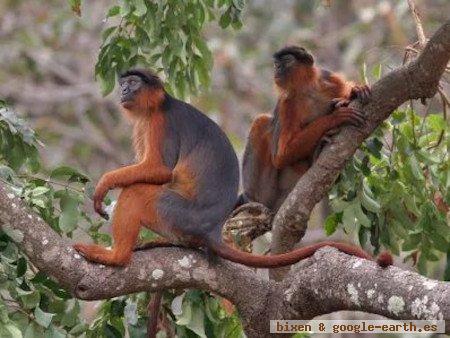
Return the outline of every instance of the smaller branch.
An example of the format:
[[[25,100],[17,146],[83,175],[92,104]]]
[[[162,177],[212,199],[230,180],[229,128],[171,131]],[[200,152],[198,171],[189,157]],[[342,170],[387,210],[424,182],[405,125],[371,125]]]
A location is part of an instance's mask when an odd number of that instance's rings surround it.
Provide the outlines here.
[[[444,120],[447,120],[447,107],[450,107],[450,101],[446,94],[442,89],[438,87],[438,89],[437,89],[443,103],[443,114]]]
[[[425,46],[427,41],[421,21],[419,13],[417,9],[413,0],[408,0],[408,4],[410,9],[412,13],[415,24],[419,45],[421,50]]]
[[[81,193],[84,193],[84,190],[76,188],[68,184],[63,183],[59,182],[44,178],[44,177],[37,176],[25,174],[22,174],[17,177],[22,178],[24,178],[40,180],[45,182],[49,184],[60,186],[73,191]]]

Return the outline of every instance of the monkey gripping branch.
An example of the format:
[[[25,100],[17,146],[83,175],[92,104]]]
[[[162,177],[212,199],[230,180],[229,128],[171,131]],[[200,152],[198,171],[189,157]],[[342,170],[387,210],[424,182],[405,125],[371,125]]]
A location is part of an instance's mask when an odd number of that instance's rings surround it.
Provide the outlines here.
[[[312,257],[295,265],[281,282],[266,280],[249,268],[221,259],[210,261],[199,251],[180,248],[160,248],[136,253],[128,266],[124,268],[115,268],[89,263],[74,250],[68,240],[59,236],[4,185],[0,183],[0,226],[8,226],[24,235],[18,244],[36,267],[54,278],[77,297],[86,300],[103,299],[143,291],[156,291],[168,288],[197,288],[214,292],[229,299],[237,306],[248,337],[268,337],[269,319],[310,319],[316,316],[340,310],[362,311],[379,314],[394,319],[445,319],[446,331],[450,333],[450,283],[434,281],[414,273],[392,266],[383,270],[375,263],[341,253],[331,248],[322,248]],[[306,222],[314,205],[323,197],[331,186],[346,160],[350,158],[361,143],[393,110],[407,100],[430,97],[435,94],[438,82],[450,58],[450,20],[434,34],[417,60],[395,70],[376,83],[372,89],[372,100],[364,107],[368,123],[363,131],[347,128],[336,137],[334,144],[324,150],[315,164],[301,179],[276,216],[273,224],[275,252],[287,251],[304,235]]]

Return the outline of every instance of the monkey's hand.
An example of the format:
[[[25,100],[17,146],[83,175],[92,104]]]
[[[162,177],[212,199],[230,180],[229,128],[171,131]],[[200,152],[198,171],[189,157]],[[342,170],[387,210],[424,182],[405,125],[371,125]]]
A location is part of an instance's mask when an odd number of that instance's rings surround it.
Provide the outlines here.
[[[112,187],[110,183],[107,182],[109,182],[108,177],[107,175],[103,175],[96,187],[93,198],[94,204],[94,209],[99,215],[107,220],[109,219],[109,217],[107,213],[103,210],[103,201],[107,193]]]
[[[363,104],[369,103],[368,102],[371,96],[371,90],[369,86],[368,85],[364,85],[360,86],[356,85],[352,87],[349,99],[352,100],[356,99],[361,100],[359,101]]]
[[[334,105],[334,109],[330,117],[334,118],[333,119],[333,123],[329,126],[331,127],[327,133],[332,131],[332,130],[345,124],[349,124],[357,127],[361,127],[365,125],[365,118],[362,111],[358,110],[354,108],[348,107],[350,100],[343,100],[333,100],[331,105]],[[334,130],[332,134],[335,134]]]

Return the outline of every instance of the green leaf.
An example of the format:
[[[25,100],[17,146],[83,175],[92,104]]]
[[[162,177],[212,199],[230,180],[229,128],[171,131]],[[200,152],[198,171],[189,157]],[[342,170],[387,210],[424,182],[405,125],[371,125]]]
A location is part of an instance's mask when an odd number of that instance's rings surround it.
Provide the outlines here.
[[[434,248],[440,251],[445,253],[449,250],[450,246],[449,242],[439,233],[434,231],[430,233],[429,232],[429,237],[433,244],[434,244]]]
[[[380,211],[381,207],[379,203],[373,198],[373,194],[371,190],[366,181],[367,180],[363,180],[363,188],[361,191],[360,197],[361,203],[367,210],[373,212],[373,213],[377,213]]]
[[[371,155],[372,154],[375,158],[380,159],[381,157],[381,152],[380,152],[383,146],[382,142],[377,138],[372,138],[368,140],[365,144]]]
[[[204,324],[204,314],[203,309],[202,309],[198,306],[192,305],[192,316],[191,321],[185,326],[202,338],[207,338],[206,336]]]
[[[124,309],[126,305],[125,301],[121,300],[113,300],[111,304],[111,314],[114,316],[122,317],[124,313]]]
[[[27,262],[25,258],[24,257],[20,257],[17,263],[17,277],[22,277],[25,273],[27,270]]]
[[[24,292],[21,294],[19,294],[19,298],[21,299],[23,306],[26,309],[32,309],[38,306],[39,303],[41,298],[40,294],[38,291],[34,290],[35,291],[30,291]]]
[[[363,211],[361,207],[361,204],[356,202],[353,206],[355,216],[356,216],[358,220],[361,225],[367,228],[370,228],[371,226],[371,222],[367,216]]]
[[[67,332],[61,329],[54,326],[55,325],[50,325],[48,329],[46,330],[45,334],[45,338],[66,338],[68,337]]]
[[[240,9],[240,11],[244,9],[245,5],[245,0],[233,0],[233,4],[239,11]]]
[[[71,167],[67,166],[60,166],[51,171],[50,178],[63,179],[68,179],[73,182],[78,182],[85,183],[91,180],[85,175],[79,172],[75,169]]]
[[[114,6],[109,9],[107,14],[107,18],[116,16],[117,15],[120,13],[120,6]]]
[[[41,272],[38,272],[31,281],[37,284],[41,284],[48,288],[58,297],[62,299],[66,299],[71,298],[70,294],[57,283]]]
[[[134,12],[135,15],[139,16],[139,17],[144,15],[147,11],[147,7],[144,0],[133,0],[134,6],[135,4],[136,9]]]
[[[65,233],[69,233],[76,229],[78,221],[78,213],[76,209],[67,209],[62,212],[62,213],[59,218],[59,222],[58,223],[61,230]]]
[[[14,178],[15,176],[15,174],[13,170],[9,167],[5,165],[0,165],[0,178],[2,178],[8,181]]]
[[[17,338],[22,338],[22,333],[19,328],[14,325],[13,323],[8,323],[10,324],[6,324],[4,328],[5,328],[8,333],[9,331],[9,336],[2,336],[2,338],[8,338],[6,337]]]
[[[18,312],[11,313],[9,317],[10,317],[11,321],[15,323],[17,327],[19,327],[22,331],[23,334],[25,330],[25,329],[29,324],[29,318],[27,313],[25,312],[20,312],[16,311]]]
[[[192,310],[190,305],[187,301],[183,301],[182,306],[182,314],[178,316],[176,316],[177,320],[176,319],[176,324],[181,326],[185,326],[191,321],[192,315]]]
[[[106,337],[107,338],[122,338],[122,335],[119,330],[118,330],[114,327],[108,324],[106,324],[104,328],[104,333]]]
[[[68,0],[72,10],[77,16],[81,16],[81,0]]]
[[[110,37],[112,33],[116,31],[117,27],[113,26],[114,27],[110,27],[103,31],[102,36],[103,41],[105,41]]]
[[[65,310],[63,315],[60,321],[61,325],[65,326],[66,327],[73,327],[77,325],[79,321],[80,307],[79,303],[78,301],[74,299],[69,299],[65,304],[66,309]]]
[[[51,190],[47,187],[41,186],[34,188],[31,192],[32,196],[35,197],[43,195],[49,191]]]
[[[445,119],[444,119],[442,115],[438,114],[429,114],[426,118],[426,122],[428,127],[434,131],[436,132],[440,132],[442,130],[447,128]]]
[[[383,65],[379,64],[373,68],[372,73],[373,77],[377,80],[381,78],[382,70],[382,66]]]
[[[449,249],[446,256],[446,266],[444,274],[444,281],[450,281],[450,249]]]
[[[407,162],[412,173],[415,178],[422,181],[424,178],[422,170],[414,154],[411,154],[408,158],[408,162]]]
[[[237,30],[242,28],[243,24],[242,21],[238,18],[234,18],[231,24],[233,28]]]
[[[120,9],[120,13],[122,17],[125,17],[129,15],[132,9],[130,5],[130,1],[124,1],[122,7]]]
[[[85,332],[88,328],[88,326],[84,323],[80,323],[76,325],[69,331],[69,334],[77,336]]]
[[[395,110],[391,115],[392,124],[397,125],[401,123],[405,120],[406,116],[406,115],[405,111],[401,110]]]
[[[105,96],[112,92],[114,88],[116,79],[116,74],[115,72],[112,68],[111,70],[107,70],[105,73],[100,75],[99,77],[102,95]]]
[[[21,243],[23,241],[24,235],[21,231],[17,229],[13,229],[13,228],[7,225],[3,225],[2,229],[8,236],[9,237],[15,242],[17,243]]]
[[[436,262],[440,260],[440,257],[439,256],[435,254],[430,251],[427,256],[427,259],[432,262]]]
[[[9,242],[3,250],[1,254],[3,259],[9,262],[10,263],[15,262],[18,258],[18,249],[16,245],[12,242]]]
[[[40,307],[36,307],[34,313],[35,319],[37,323],[45,328],[49,327],[50,323],[51,323],[52,319],[55,315],[54,313],[48,313],[41,310]]]
[[[328,216],[325,221],[324,228],[327,236],[329,236],[333,234],[336,230],[339,223],[337,213],[336,215],[335,213]]]
[[[226,29],[230,24],[231,23],[231,19],[230,10],[228,10],[220,17],[219,24],[222,29]]]
[[[31,201],[33,204],[34,205],[39,207],[43,209],[45,209],[46,208],[45,203],[42,199],[32,199]]]
[[[70,193],[66,191],[66,193],[63,193],[60,200],[61,211],[61,215],[59,217],[59,228],[65,233],[69,233],[76,229],[77,226],[79,213],[78,212],[78,201],[77,196]]]
[[[422,239],[422,234],[413,234],[409,236],[403,244],[402,246],[402,250],[405,251],[410,251],[416,249],[417,249],[418,246]]]
[[[8,310],[6,306],[3,302],[1,298],[0,299],[0,325],[5,324],[7,324],[10,320],[8,314]]]
[[[42,327],[38,326],[35,322],[30,322],[25,331],[24,338],[43,338],[43,331]]]

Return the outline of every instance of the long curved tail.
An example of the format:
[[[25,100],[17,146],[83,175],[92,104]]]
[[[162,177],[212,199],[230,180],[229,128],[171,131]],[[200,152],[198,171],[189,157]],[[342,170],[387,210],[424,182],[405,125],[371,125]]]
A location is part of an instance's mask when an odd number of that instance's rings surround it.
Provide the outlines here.
[[[318,243],[290,251],[291,252],[269,256],[261,255],[257,255],[237,250],[222,242],[211,242],[209,246],[210,250],[219,256],[225,259],[248,266],[260,268],[275,268],[290,265],[311,256],[319,249],[325,246],[329,246],[334,247],[347,254],[373,261],[373,257],[362,249],[352,245],[343,243],[328,241]],[[377,259],[378,264],[382,267],[392,265],[392,256],[387,252],[383,252]]]

